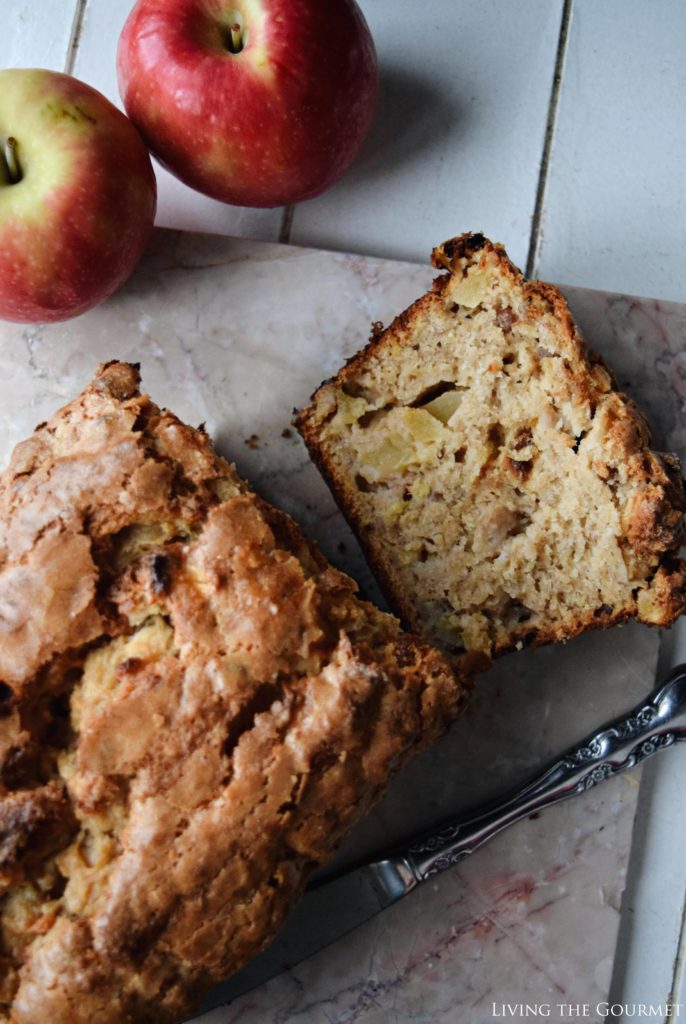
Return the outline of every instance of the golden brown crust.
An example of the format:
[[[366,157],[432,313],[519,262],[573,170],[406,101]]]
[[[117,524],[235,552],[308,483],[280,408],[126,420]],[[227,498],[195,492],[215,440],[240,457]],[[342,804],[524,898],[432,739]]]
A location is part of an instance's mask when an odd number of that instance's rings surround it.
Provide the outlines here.
[[[356,599],[354,582],[332,568],[289,518],[257,498],[211,447],[209,440],[139,394],[138,368],[114,362],[103,366],[88,389],[16,449],[0,483],[0,893],[0,1021],[61,1024],[177,1021],[207,985],[233,972],[272,937],[312,868],[326,858],[408,755],[438,735],[461,708],[467,688],[433,649],[400,631],[397,621]]]
[[[434,249],[431,262],[442,272],[429,291],[398,316],[386,330],[375,324],[368,344],[348,361],[333,380],[324,382],[295,422],[342,511],[355,530],[369,562],[392,606],[407,626],[439,642],[438,632],[428,627],[418,611],[423,595],[421,585],[408,583],[389,544],[380,539],[381,527],[372,510],[377,497],[359,493],[370,488],[353,470],[359,460],[345,431],[328,436],[328,425],[337,414],[340,395],[367,402],[359,422],[392,408],[419,403],[395,397],[380,382],[391,365],[407,367],[428,358],[430,329],[436,321],[436,334],[454,329],[445,315],[464,311],[460,293],[474,272],[494,284],[499,296],[512,295],[518,299],[519,316],[508,306],[494,306],[501,334],[514,338],[518,327],[544,331],[556,362],[556,380],[551,401],[585,412],[588,425],[597,416],[595,429],[602,439],[592,471],[614,489],[613,501],[621,516],[621,544],[629,575],[640,566],[640,575],[627,590],[626,600],[592,606],[548,621],[541,615],[534,630],[521,625],[487,643],[461,643],[456,648],[498,654],[519,647],[568,639],[587,629],[607,627],[633,617],[660,626],[669,625],[684,611],[686,570],[678,555],[686,506],[680,467],[676,457],[650,450],[650,433],[640,409],[618,390],[602,359],[587,350],[562,294],[549,283],[525,281],[502,247],[479,235],[465,234]],[[506,456],[500,464],[526,490],[533,463]],[[623,473],[619,487],[610,477],[619,465]],[[449,343],[459,352],[460,326]],[[397,374],[405,383],[415,371]],[[485,461],[481,476],[491,470]],[[499,369],[484,363],[484,371]],[[537,364],[531,372],[541,374]]]

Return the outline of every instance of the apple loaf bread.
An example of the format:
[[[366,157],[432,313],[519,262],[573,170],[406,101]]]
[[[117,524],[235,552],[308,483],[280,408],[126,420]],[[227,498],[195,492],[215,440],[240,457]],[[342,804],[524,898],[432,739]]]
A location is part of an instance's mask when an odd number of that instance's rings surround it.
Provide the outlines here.
[[[410,754],[443,731],[464,703],[466,682],[427,644],[402,632],[396,620],[357,599],[353,581],[331,567],[288,517],[266,505],[212,449],[209,439],[140,395],[137,368],[117,362],[104,365],[86,390],[16,448],[0,486],[0,1020],[14,1024],[113,1024],[179,1021],[209,984],[232,973],[272,938],[312,868],[324,860]]]
[[[683,611],[686,600],[685,565],[678,557],[686,502],[678,459],[650,450],[650,433],[638,407],[618,390],[602,361],[586,350],[561,293],[549,284],[525,281],[501,248],[480,235],[466,234],[435,249],[432,263],[443,272],[429,291],[384,330],[378,325],[367,347],[351,359],[332,381],[324,383],[298,417],[298,427],[343,511],[352,524],[393,606],[405,624],[457,657],[464,651],[492,656],[511,649],[569,638],[588,628],[604,627],[633,617],[655,625],[668,625]]]

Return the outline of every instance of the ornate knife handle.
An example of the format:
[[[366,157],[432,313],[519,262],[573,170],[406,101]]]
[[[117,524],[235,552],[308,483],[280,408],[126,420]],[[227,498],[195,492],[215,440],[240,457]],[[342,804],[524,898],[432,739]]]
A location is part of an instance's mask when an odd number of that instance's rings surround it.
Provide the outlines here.
[[[431,876],[456,864],[504,828],[530,814],[588,789],[606,779],[636,765],[654,753],[686,737],[686,665],[681,665],[640,705],[627,715],[604,726],[554,762],[532,781],[514,793],[472,813],[447,822],[437,831],[415,841],[395,855],[371,865],[384,898],[394,897],[413,888]]]

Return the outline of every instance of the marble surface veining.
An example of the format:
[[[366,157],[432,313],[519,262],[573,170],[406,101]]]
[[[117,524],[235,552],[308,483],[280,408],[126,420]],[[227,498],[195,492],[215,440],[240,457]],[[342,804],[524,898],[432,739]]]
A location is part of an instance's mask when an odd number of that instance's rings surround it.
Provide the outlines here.
[[[100,361],[115,358],[141,362],[144,386],[156,400],[193,424],[205,422],[218,447],[267,498],[293,515],[336,564],[352,573],[370,599],[381,600],[357,545],[290,424],[291,413],[366,340],[372,320],[387,322],[428,286],[433,274],[428,267],[217,237],[158,232],[145,260],[127,286],[102,307],[68,324],[38,327],[0,324],[0,457],[4,462],[14,444],[85,385]],[[479,852],[345,938],[257,990],[197,1018],[204,1024],[394,1024],[411,1020],[415,1024],[485,1024],[500,1018],[505,1003],[547,1003],[551,1020],[567,1021],[563,1003],[588,1003],[596,1020],[595,1005],[608,994],[639,779],[633,772],[507,830]],[[338,856],[338,865],[372,853],[517,784],[595,726],[633,706],[654,684],[659,632],[632,624],[601,634],[588,634],[564,646],[506,656],[480,681],[471,707],[443,740],[404,769],[378,807],[354,831]],[[686,452],[686,307],[570,288],[567,296],[590,344],[607,358],[619,381],[647,410],[660,445]]]

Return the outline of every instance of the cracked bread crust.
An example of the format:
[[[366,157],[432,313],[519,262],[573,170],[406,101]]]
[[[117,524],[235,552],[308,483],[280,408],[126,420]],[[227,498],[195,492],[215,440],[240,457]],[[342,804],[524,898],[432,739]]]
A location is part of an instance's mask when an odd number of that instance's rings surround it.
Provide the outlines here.
[[[679,556],[686,502],[678,459],[653,451],[645,419],[633,401],[619,391],[601,359],[586,349],[561,293],[548,283],[525,281],[502,248],[479,235],[467,234],[444,243],[433,252],[433,265],[442,272],[429,292],[398,316],[386,330],[375,324],[369,344],[320,387],[296,421],[299,431],[354,530],[391,604],[405,624],[458,658],[491,657],[516,648],[568,639],[587,629],[606,627],[633,617],[659,627],[669,625],[683,612],[686,601],[686,568]]]
[[[138,368],[115,362],[102,367],[87,390],[17,447],[0,485],[0,1018],[18,1024],[173,1022],[182,1018],[209,985],[235,971],[273,937],[313,867],[325,860],[407,757],[441,733],[463,705],[467,685],[432,648],[401,631],[397,621],[356,598],[354,581],[332,568],[287,516],[262,502],[213,450],[205,433],[190,428],[140,394]]]

